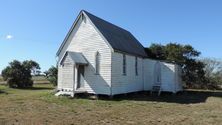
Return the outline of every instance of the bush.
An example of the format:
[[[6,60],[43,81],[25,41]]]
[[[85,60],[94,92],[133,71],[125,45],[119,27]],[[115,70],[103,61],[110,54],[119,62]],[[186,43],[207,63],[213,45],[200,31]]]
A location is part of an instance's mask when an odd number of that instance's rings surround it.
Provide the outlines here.
[[[26,61],[22,62],[22,63],[16,60],[13,60],[15,61],[9,63],[9,67],[8,65],[2,72],[2,76],[5,81],[7,81],[7,85],[8,83],[9,87],[13,87],[24,88],[31,87],[33,86],[32,75],[31,76],[32,69],[36,68],[36,65],[34,66],[33,67],[32,63],[29,63],[30,65],[27,64],[27,62],[34,62],[34,61]],[[39,66],[36,62],[34,63],[37,64],[37,68],[40,69]]]
[[[52,67],[48,69],[49,70],[44,72],[48,81],[55,86],[57,86],[57,79],[58,69],[56,67],[52,66]]]

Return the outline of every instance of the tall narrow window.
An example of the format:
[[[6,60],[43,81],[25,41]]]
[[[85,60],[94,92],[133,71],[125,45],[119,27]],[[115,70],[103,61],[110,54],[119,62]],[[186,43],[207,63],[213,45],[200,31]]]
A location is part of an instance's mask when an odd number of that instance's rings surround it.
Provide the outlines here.
[[[95,59],[95,73],[98,75],[100,72],[100,53],[98,52],[96,52]]]
[[[127,55],[123,54],[123,75],[126,75],[126,56]]]
[[[138,59],[139,58],[135,57],[135,75],[138,76]]]
[[[81,17],[84,23],[86,23],[86,19],[83,13],[81,16]]]
[[[155,84],[160,85],[161,83],[161,66],[160,62],[156,62],[155,67]]]

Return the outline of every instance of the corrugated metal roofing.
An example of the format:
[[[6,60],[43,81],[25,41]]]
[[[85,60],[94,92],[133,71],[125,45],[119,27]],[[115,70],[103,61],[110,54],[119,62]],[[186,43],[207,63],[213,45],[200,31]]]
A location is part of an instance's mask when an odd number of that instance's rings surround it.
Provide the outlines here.
[[[90,19],[92,22],[101,33],[106,39],[112,47],[114,50],[124,52],[131,54],[140,56],[145,57],[147,57],[147,55],[144,49],[144,48],[138,40],[129,32],[124,29],[121,28],[102,19],[98,17],[93,15],[86,11],[83,11]]]
[[[68,52],[68,56],[70,56],[70,57],[75,64],[79,64],[86,65],[88,64],[88,62],[85,58],[82,53],[72,52],[68,51],[67,54]]]

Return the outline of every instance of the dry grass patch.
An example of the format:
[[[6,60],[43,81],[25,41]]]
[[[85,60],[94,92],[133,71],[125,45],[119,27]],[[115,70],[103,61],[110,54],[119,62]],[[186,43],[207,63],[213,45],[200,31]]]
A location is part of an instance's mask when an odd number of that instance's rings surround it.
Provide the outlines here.
[[[67,97],[56,97],[52,95],[53,86],[46,84],[37,84],[34,89],[23,90],[21,89],[11,89],[4,86],[0,86],[1,95],[0,96],[1,101],[0,106],[0,124],[25,124],[29,125],[34,124],[38,125],[39,124],[67,125],[76,124],[115,124],[113,125],[124,124],[173,124],[177,125],[184,124],[199,124],[203,125],[214,124],[222,124],[222,91],[190,91],[176,95],[165,94],[160,97],[155,96],[151,96],[147,93],[130,94],[126,96],[120,95],[111,100],[106,97],[102,97],[98,100],[91,100],[86,97],[78,97],[74,99],[71,99]]]

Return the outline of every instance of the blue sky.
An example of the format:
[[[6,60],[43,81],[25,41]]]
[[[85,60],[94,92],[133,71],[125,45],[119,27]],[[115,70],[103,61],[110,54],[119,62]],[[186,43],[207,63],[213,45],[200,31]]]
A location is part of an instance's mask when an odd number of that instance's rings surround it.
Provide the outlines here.
[[[21,61],[31,59],[37,61],[40,65],[43,71],[56,64],[56,60],[55,56],[56,52],[80,10],[84,9],[104,19],[128,30],[135,35],[135,36],[144,46],[148,46],[152,43],[160,43],[165,44],[171,42],[175,42],[183,44],[191,44],[198,50],[202,52],[202,57],[207,57],[222,58],[221,50],[222,46],[222,0],[140,0],[63,0],[1,0],[0,5],[0,71],[10,63],[14,58]]]

